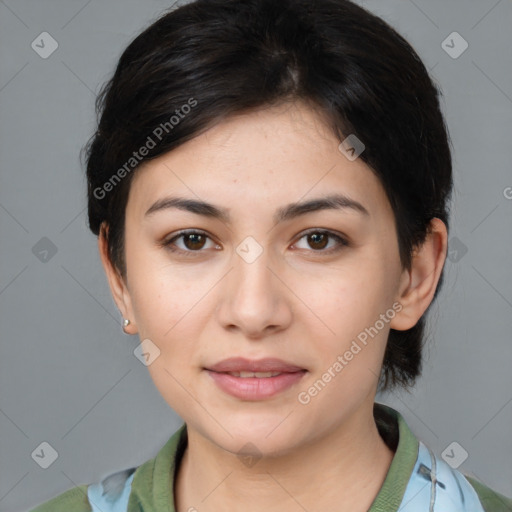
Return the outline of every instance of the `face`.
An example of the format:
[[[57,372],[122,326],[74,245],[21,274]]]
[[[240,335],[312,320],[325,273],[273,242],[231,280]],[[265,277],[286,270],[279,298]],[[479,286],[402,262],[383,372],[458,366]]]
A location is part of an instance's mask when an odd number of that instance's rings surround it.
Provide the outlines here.
[[[247,442],[255,444],[262,453],[283,453],[334,432],[362,410],[371,411],[389,330],[400,314],[397,302],[402,275],[393,213],[381,183],[360,158],[350,161],[338,148],[339,143],[315,112],[302,103],[291,106],[274,107],[230,118],[173,151],[147,163],[134,176],[126,209],[125,249],[127,273],[123,298],[124,311],[148,349],[157,358],[147,367],[158,391],[189,427],[217,445],[235,453]],[[246,370],[272,371],[248,378],[223,372]],[[232,357],[248,360],[241,366],[214,366]],[[321,201],[336,196],[340,196],[328,206]],[[308,209],[299,206],[315,200]],[[199,201],[211,206],[191,205]]]

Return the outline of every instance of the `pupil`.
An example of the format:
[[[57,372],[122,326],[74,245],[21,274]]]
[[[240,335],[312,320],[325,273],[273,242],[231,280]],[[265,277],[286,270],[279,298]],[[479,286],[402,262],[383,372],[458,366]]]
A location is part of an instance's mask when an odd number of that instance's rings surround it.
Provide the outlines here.
[[[200,240],[203,236],[204,235],[196,234],[189,234],[188,236],[187,234],[187,239],[189,242],[192,238],[192,247],[188,247],[190,248],[200,248],[201,246],[201,240]],[[196,247],[195,244],[196,244],[199,243],[199,246],[200,247]],[[198,241],[199,238],[199,242]]]
[[[319,237],[324,240],[324,243],[327,239],[327,238],[325,234],[320,233],[316,233],[309,236],[313,239],[313,244],[317,243],[318,241],[319,240],[314,240],[318,237]],[[326,243],[321,244],[321,245],[320,249],[325,247],[326,245]]]

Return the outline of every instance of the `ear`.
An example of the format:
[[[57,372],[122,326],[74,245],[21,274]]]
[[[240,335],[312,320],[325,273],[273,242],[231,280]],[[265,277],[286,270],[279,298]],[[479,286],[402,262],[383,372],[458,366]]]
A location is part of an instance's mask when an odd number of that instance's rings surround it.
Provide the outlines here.
[[[113,266],[108,253],[108,245],[107,241],[108,231],[108,226],[102,222],[98,239],[98,247],[101,259],[108,281],[113,298],[124,319],[130,319],[130,324],[122,329],[128,334],[137,334],[137,328],[134,316],[129,292],[123,278],[118,270]]]
[[[402,272],[397,300],[401,304],[402,308],[390,323],[390,328],[398,330],[406,330],[414,327],[432,301],[437,287],[446,258],[447,248],[447,231],[446,226],[439,218],[433,218],[430,223],[426,238],[423,244],[415,249],[412,256],[411,268]]]

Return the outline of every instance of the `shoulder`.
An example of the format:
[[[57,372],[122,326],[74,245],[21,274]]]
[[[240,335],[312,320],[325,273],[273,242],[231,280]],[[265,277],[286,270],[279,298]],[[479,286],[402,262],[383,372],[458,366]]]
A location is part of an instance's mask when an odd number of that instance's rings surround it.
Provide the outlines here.
[[[136,472],[137,468],[133,467],[110,474],[97,483],[77,486],[57,496],[33,509],[31,512],[119,512],[123,512],[127,510],[128,502],[131,490],[131,484]]]
[[[63,512],[73,510],[73,512],[91,512],[92,510],[87,497],[87,485],[80,485],[69,490],[41,504],[29,512]]]
[[[512,512],[512,500],[498,493],[477,480],[452,467],[444,460],[436,455],[437,477],[437,481],[440,483],[444,480],[446,487],[444,490],[440,484],[438,492],[440,493],[439,499],[442,504],[446,502],[445,509],[450,504],[456,503],[462,511],[495,512]],[[451,492],[448,491],[450,487]]]
[[[467,475],[464,475],[466,479],[473,488],[477,494],[485,512],[512,512],[512,499],[505,496],[495,491],[473,478]]]
[[[383,487],[386,491],[381,502],[385,504],[394,498],[393,502],[401,512],[416,512],[420,511],[441,512],[512,512],[512,499],[497,492],[475,479],[459,471],[457,464],[449,465],[450,460],[438,456],[427,446],[415,436],[400,413],[392,408],[376,403],[375,412],[379,428],[388,445],[398,445],[386,480]],[[388,508],[375,508],[375,512],[382,510],[388,510]],[[389,484],[386,488],[386,483],[389,478]]]
[[[408,505],[411,511],[416,510],[415,505],[431,503],[433,512],[512,512],[512,500],[500,494],[474,479],[453,468],[441,458],[434,454],[424,443],[420,441],[417,460],[403,501],[403,505]]]
[[[112,473],[96,483],[85,485],[80,485],[65,492],[38,506],[29,512],[127,512],[147,510],[159,510],[166,504],[172,502],[172,484],[176,462],[176,458],[182,454],[187,442],[187,435],[186,424],[183,424],[170,438],[160,450],[156,456],[140,465]]]

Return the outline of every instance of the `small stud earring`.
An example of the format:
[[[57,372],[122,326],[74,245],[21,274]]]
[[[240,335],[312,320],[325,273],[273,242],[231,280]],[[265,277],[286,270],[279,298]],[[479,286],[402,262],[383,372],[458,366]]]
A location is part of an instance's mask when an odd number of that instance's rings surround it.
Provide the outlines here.
[[[130,320],[128,319],[124,319],[123,322],[123,327],[127,327],[130,323]]]

